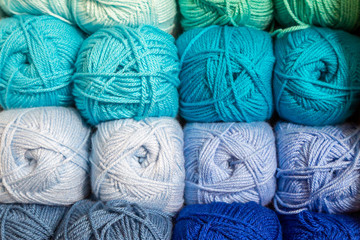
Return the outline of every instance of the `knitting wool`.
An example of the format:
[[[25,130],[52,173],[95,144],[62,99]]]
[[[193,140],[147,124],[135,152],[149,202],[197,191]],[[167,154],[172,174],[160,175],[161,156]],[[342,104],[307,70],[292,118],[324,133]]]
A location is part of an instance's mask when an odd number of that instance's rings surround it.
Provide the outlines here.
[[[131,202],[137,203],[142,206],[161,210],[170,213],[175,213],[182,207],[183,203],[185,171],[184,167],[183,146],[183,132],[176,120],[169,118],[147,118],[146,120],[138,121],[131,119],[113,121],[102,123],[97,126],[97,131],[92,139],[92,148],[91,161],[93,165],[91,177],[92,183],[92,189],[95,196],[101,200],[105,201],[122,199]]]
[[[77,72],[74,76],[74,93],[76,104],[82,115],[90,123],[95,125],[104,121],[126,118],[134,118],[138,120],[148,117],[157,117],[164,116],[175,117],[178,109],[178,95],[177,88],[180,83],[178,78],[179,64],[176,47],[172,36],[152,26],[143,26],[135,29],[121,26],[100,30],[85,40],[76,63]]]
[[[89,192],[89,187],[88,175],[89,169],[88,150],[90,130],[82,121],[80,116],[75,109],[60,107],[46,107],[42,108],[35,108],[4,111],[0,113],[0,203],[34,203],[50,205],[68,205],[86,197]]]
[[[170,240],[172,227],[171,219],[168,215],[156,210],[142,208],[135,204],[131,204],[123,201],[110,201],[106,203],[100,202],[92,202],[88,200],[83,200],[73,205],[62,221],[55,236],[54,240],[74,240],[78,239],[87,240],[131,240]]]
[[[182,69],[180,75],[181,84],[180,89],[180,113],[188,122],[214,122],[223,121],[227,122],[238,121],[244,122],[262,121],[270,118],[273,110],[272,91],[272,73],[275,60],[273,53],[272,39],[268,33],[254,29],[242,27],[227,27],[213,26],[202,29],[196,29],[186,32],[177,40],[177,44],[181,58]]]
[[[279,161],[279,168],[277,173],[278,185],[278,189],[274,201],[275,206],[278,212],[295,214],[305,210],[328,213],[339,213],[359,211],[360,209],[360,128],[355,125],[349,124],[334,126],[314,127],[298,125],[287,123],[279,123],[276,127],[278,159]]]
[[[221,25],[244,26],[254,27],[260,29],[265,29],[271,22],[273,18],[273,4],[272,0],[227,0],[223,1],[213,0],[179,0],[180,10],[182,17],[181,24],[185,30],[189,30],[193,28],[204,27],[212,25]]]
[[[152,25],[161,29],[162,30],[170,33],[173,29],[175,25],[176,9],[176,0],[170,0],[109,0],[105,1],[93,0],[71,0],[69,3],[74,20],[83,31],[90,33],[92,33],[102,28],[118,25],[126,25],[132,27],[137,27],[145,24]]]
[[[262,240],[282,240],[280,223],[275,213],[271,210],[251,202],[246,204],[236,203],[228,204],[219,202],[215,203],[202,205],[191,205],[187,206],[182,210],[177,218],[173,234],[173,240],[198,240],[221,239]]]
[[[184,128],[185,138],[185,143],[184,150],[186,175],[185,200],[187,204],[201,204],[213,202],[246,202],[253,201],[266,206],[272,199],[275,193],[276,185],[275,175],[277,164],[275,142],[274,134],[270,125],[264,122],[257,123],[197,123],[189,124]]]
[[[360,21],[360,2],[357,0],[310,0],[298,0],[294,1],[290,0],[274,0],[275,10],[275,17],[280,24],[285,27],[288,27],[300,25],[315,25],[325,27],[342,29],[350,31],[359,27]]]
[[[360,221],[359,217],[340,215],[325,214],[312,212],[308,211],[304,211],[300,213],[295,215],[283,215],[279,217],[281,222],[283,233],[283,239],[286,240],[304,240],[304,239],[321,240],[327,239],[332,240],[353,240],[360,239]]]
[[[360,84],[360,38],[339,30],[334,30],[322,28],[308,28],[306,29],[288,33],[276,40],[275,48],[276,62],[274,73],[274,98],[277,111],[282,118],[295,123],[307,125],[317,125],[338,124],[343,122],[352,114],[359,104]]]
[[[0,240],[20,240],[18,239],[26,240],[50,240],[53,236],[56,228],[60,222],[67,209],[66,207],[60,207],[30,204],[0,204]]]
[[[72,87],[72,83],[71,79],[75,70],[74,67],[78,51],[83,41],[83,36],[77,29],[59,20],[49,16],[38,16],[23,15],[0,20],[0,104],[4,109],[17,108],[23,108],[47,106],[69,106],[73,104]]]

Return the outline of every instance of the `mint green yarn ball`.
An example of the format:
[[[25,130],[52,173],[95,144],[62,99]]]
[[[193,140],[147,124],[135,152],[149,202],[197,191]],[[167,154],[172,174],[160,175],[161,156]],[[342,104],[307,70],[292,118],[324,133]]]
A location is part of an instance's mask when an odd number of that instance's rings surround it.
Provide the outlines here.
[[[184,29],[187,30],[200,27],[206,27],[212,25],[220,25],[243,26],[252,27],[263,30],[272,22],[273,16],[273,4],[272,0],[179,0],[180,10],[182,17],[181,23]]]

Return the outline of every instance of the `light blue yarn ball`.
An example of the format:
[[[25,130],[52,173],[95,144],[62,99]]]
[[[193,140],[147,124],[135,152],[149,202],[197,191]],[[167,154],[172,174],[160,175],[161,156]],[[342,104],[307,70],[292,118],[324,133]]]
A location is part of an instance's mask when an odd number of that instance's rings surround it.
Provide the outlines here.
[[[73,104],[72,87],[72,76],[75,70],[75,63],[78,51],[83,41],[83,36],[77,29],[55,18],[48,16],[33,16],[28,15],[7,18],[0,21],[0,104],[4,109],[17,108],[23,108],[47,106],[69,106]]]
[[[152,26],[144,26],[137,28],[131,28],[123,26],[119,26],[111,28],[103,29],[90,36],[84,43],[80,51],[76,64],[77,71],[74,77],[74,93],[76,104],[82,115],[90,123],[94,125],[104,121],[128,118],[143,119],[147,117],[159,117],[163,116],[176,117],[178,108],[178,95],[177,88],[179,84],[178,74],[179,70],[179,64],[176,47],[172,36]]]
[[[275,206],[278,212],[285,214],[296,214],[305,210],[335,214],[349,212],[354,212],[360,210],[360,128],[352,124],[346,124],[335,126],[314,127],[299,125],[288,123],[279,123],[276,127],[277,147],[279,162],[279,168],[277,173],[278,185],[278,189],[274,201]]]
[[[75,109],[60,107],[44,107],[2,111],[0,115],[0,203],[33,203],[49,205],[69,205],[86,197],[90,189],[88,175],[89,171],[89,140],[90,130]]]
[[[340,30],[334,30],[314,27],[285,34],[284,36],[277,39],[275,46],[276,64],[274,72],[274,99],[278,113],[285,120],[299,124],[310,125],[325,125],[338,124],[344,122],[355,111],[359,104],[360,96],[360,38]]]
[[[180,75],[180,115],[189,122],[216,122],[220,121],[229,122],[237,121],[244,122],[262,121],[270,118],[273,112],[272,85],[272,76],[273,66],[275,61],[271,37],[268,33],[258,30],[244,27],[212,26],[213,27],[195,29],[184,33],[177,41],[182,67]]]
[[[213,202],[224,202],[228,203],[237,202],[244,203],[253,201],[262,205],[266,205],[270,203],[275,193],[276,185],[275,173],[277,166],[275,139],[271,126],[267,123],[263,122],[255,122],[253,123],[194,123],[186,125],[184,130],[185,140],[184,150],[186,174],[185,201],[188,204],[205,204]]]

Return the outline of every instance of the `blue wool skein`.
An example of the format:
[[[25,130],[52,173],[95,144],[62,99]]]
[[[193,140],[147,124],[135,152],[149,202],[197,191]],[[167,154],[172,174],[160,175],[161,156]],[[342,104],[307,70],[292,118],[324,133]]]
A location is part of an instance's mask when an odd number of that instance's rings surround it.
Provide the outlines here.
[[[86,197],[89,192],[89,181],[88,177],[89,167],[88,151],[90,130],[83,122],[77,111],[71,108],[57,107],[46,107],[42,108],[35,108],[4,111],[0,113],[0,203],[33,203],[49,205],[69,205]]]
[[[76,63],[77,71],[74,77],[75,86],[74,93],[77,106],[83,116],[90,123],[95,125],[104,121],[127,118],[134,118],[138,120],[148,117],[158,117],[163,116],[176,117],[178,108],[178,95],[177,88],[179,84],[178,74],[179,70],[179,65],[176,47],[172,36],[152,26],[143,26],[135,29],[121,26],[100,30],[85,40]]]
[[[74,66],[78,52],[83,41],[83,36],[77,29],[59,20],[49,16],[16,16],[11,18],[7,18],[0,21],[0,104],[4,109],[49,106],[69,106],[73,104],[72,87],[72,76],[75,70]]]
[[[179,214],[177,218],[173,234],[173,240],[208,240],[212,239],[247,240],[282,240],[281,228],[279,220],[275,213],[271,210],[251,202],[245,204],[237,203],[228,204],[220,202],[216,203],[201,205],[194,205],[186,206]]]
[[[276,185],[275,175],[277,164],[275,142],[274,134],[270,125],[264,122],[258,122],[256,123],[195,123],[189,124],[184,128],[185,140],[184,150],[186,174],[185,199],[187,204],[207,203],[219,201],[228,203],[235,202],[246,202],[253,201],[265,205],[270,203],[275,193]]]
[[[279,164],[279,168],[277,173],[278,183],[278,189],[274,200],[274,204],[278,212],[286,214],[290,213],[295,214],[305,210],[317,212],[334,213],[354,212],[360,210],[360,128],[355,125],[349,124],[334,126],[315,127],[305,126],[288,123],[279,123],[276,127],[277,145]]]
[[[276,64],[274,72],[274,99],[278,113],[284,119],[295,123],[307,125],[329,125],[342,123],[353,113],[359,104],[360,84],[360,38],[352,35],[343,31],[314,27],[289,33],[277,39],[275,46]]]
[[[189,122],[234,122],[238,121],[245,122],[262,121],[270,118],[273,111],[273,103],[271,86],[273,66],[275,61],[271,36],[267,33],[259,30],[243,27],[214,26],[206,28],[195,29],[182,34],[177,41],[182,67],[180,75],[180,115]]]
[[[55,236],[54,240],[75,240],[79,239],[86,240],[153,240],[170,240],[172,227],[171,218],[167,215],[159,211],[142,208],[135,204],[128,203],[123,201],[110,201],[106,203],[100,202],[92,202],[88,200],[83,200],[73,205],[62,221]]]
[[[51,240],[56,229],[67,209],[66,207],[47,206],[43,205],[29,204],[0,204],[0,240],[20,240],[18,239],[27,240]]]

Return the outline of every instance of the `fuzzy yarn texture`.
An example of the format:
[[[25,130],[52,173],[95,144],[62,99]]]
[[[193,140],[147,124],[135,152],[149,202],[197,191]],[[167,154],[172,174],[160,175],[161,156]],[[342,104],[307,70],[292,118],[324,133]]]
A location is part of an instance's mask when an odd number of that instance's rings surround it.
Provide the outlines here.
[[[360,210],[360,171],[359,167],[360,151],[360,128],[355,125],[350,124],[346,124],[334,126],[314,127],[291,124],[292,123],[279,123],[276,127],[277,146],[279,166],[277,174],[278,184],[278,189],[274,200],[274,204],[277,211],[284,214],[295,214],[305,210],[335,214],[337,213],[354,212]]]
[[[71,108],[57,107],[46,107],[42,108],[36,108],[2,111],[0,115],[0,203],[33,203],[51,205],[69,205],[86,197],[90,191],[88,178],[89,168],[88,151],[90,130],[83,122],[77,111]]]
[[[275,61],[271,37],[268,33],[254,29],[244,27],[212,26],[207,28],[190,30],[181,35],[177,41],[181,62],[182,69],[180,75],[180,115],[189,122],[234,122],[238,121],[243,122],[263,121],[270,118],[273,112],[272,83],[272,74]]]
[[[29,204],[0,204],[0,240],[48,240],[52,239],[56,228],[60,222],[67,209],[66,207],[47,206],[43,205]]]
[[[64,218],[58,229],[54,239],[57,240],[74,240],[78,239],[87,240],[148,240],[170,240],[172,227],[171,218],[167,215],[159,211],[139,207],[138,205],[129,203],[122,201],[110,201],[106,203],[100,202],[94,202],[87,200],[83,200],[73,205]]]
[[[121,199],[138,204],[142,206],[161,210],[170,213],[175,213],[182,207],[183,203],[185,171],[184,167],[183,144],[183,135],[182,128],[175,119],[169,118],[148,118],[142,121],[137,121],[130,119],[113,121],[102,123],[97,126],[97,131],[92,138],[92,148],[91,161],[93,165],[91,177],[93,194],[99,199],[105,201]]]
[[[271,210],[252,202],[250,202],[245,204],[237,203],[228,204],[221,202],[202,205],[190,205],[185,207],[179,214],[177,218],[173,234],[173,240],[207,240],[211,239],[248,240],[282,240],[280,223],[276,214]]]
[[[274,99],[277,111],[282,118],[288,121],[300,124],[309,125],[330,125],[342,123],[350,116],[351,116],[359,104],[360,86],[360,38],[340,30],[334,30],[322,28],[309,28],[288,33],[276,40],[275,49],[276,63],[274,73]]]
[[[83,41],[83,35],[75,28],[55,18],[48,16],[38,16],[22,15],[0,20],[0,104],[4,109],[37,107],[48,106],[68,106],[73,105],[72,86],[72,76],[75,70],[75,63],[77,55]]]
[[[120,26],[100,30],[85,40],[76,63],[77,72],[74,76],[74,93],[76,104],[82,115],[90,123],[94,125],[104,121],[128,118],[134,118],[138,120],[148,117],[158,117],[163,116],[176,117],[178,108],[178,95],[177,88],[180,83],[178,78],[179,64],[177,50],[172,36],[152,26],[142,26],[138,28],[132,28]]]
[[[227,0],[223,1],[215,0],[179,0],[180,11],[182,16],[181,23],[185,30],[189,30],[194,28],[205,27],[212,25],[221,25],[244,26],[253,27],[259,29],[265,29],[272,22],[273,16],[273,4],[272,0]]]
[[[258,122],[256,123],[195,123],[186,125],[184,130],[185,138],[185,144],[184,148],[186,175],[185,200],[187,204],[204,204],[212,202],[246,202],[253,201],[263,205],[270,203],[275,193],[276,187],[276,182],[275,175],[277,164],[275,141],[274,134],[270,125],[264,122]]]
[[[310,0],[298,0],[294,1],[290,0],[274,0],[275,10],[275,18],[281,25],[285,27],[300,26],[313,25],[332,28],[342,29],[350,31],[355,30],[360,24],[360,2],[357,0]]]

